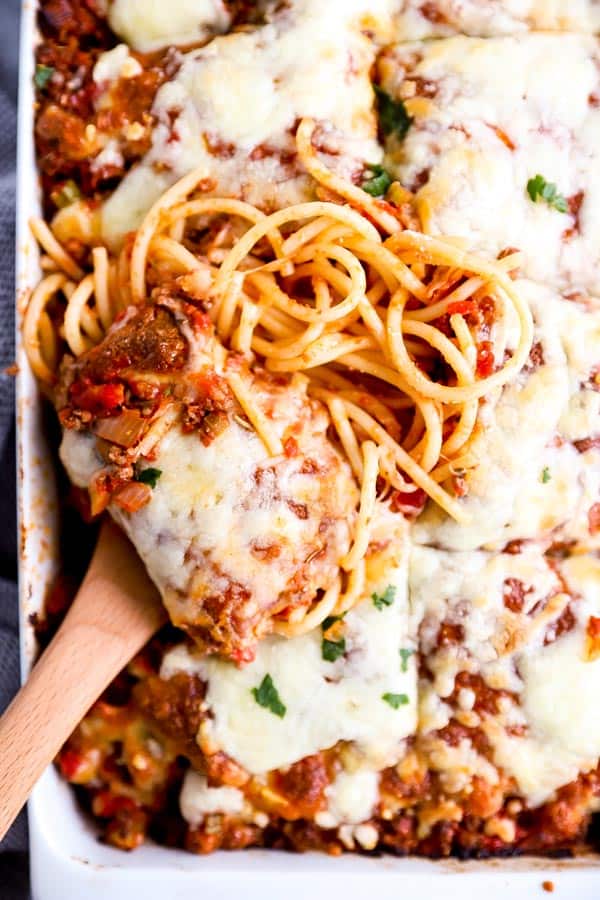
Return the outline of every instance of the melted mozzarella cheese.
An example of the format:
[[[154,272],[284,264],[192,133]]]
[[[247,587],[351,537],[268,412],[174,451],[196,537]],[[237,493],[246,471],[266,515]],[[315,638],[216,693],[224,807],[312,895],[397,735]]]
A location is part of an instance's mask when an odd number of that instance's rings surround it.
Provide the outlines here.
[[[561,341],[565,349],[571,375],[577,382],[585,382],[590,380],[590,376],[597,368],[599,361],[600,337],[600,307],[595,299],[590,309],[582,308],[576,303],[570,301],[560,306],[562,320],[560,331]]]
[[[439,774],[441,783],[445,792],[449,794],[458,793],[467,788],[473,777],[481,777],[489,784],[496,785],[499,780],[498,771],[492,763],[476,751],[468,740],[462,740],[454,747],[442,740],[432,742],[428,757],[429,768]]]
[[[267,629],[271,608],[287,596],[302,601],[300,588],[307,590],[306,602],[312,602],[311,592],[327,588],[336,576],[341,557],[349,550],[352,517],[358,494],[349,468],[337,455],[325,437],[329,419],[322,408],[307,400],[305,379],[296,376],[287,388],[271,389],[254,380],[253,391],[256,402],[267,408],[271,400],[275,408],[270,425],[280,438],[292,423],[302,456],[270,462],[268,453],[257,434],[241,427],[235,420],[206,446],[196,434],[184,434],[176,425],[163,437],[152,461],[162,474],[152,492],[151,501],[135,513],[125,513],[114,503],[109,511],[129,535],[163,597],[172,620],[183,627],[211,627],[202,608],[207,597],[248,623],[247,632],[241,627],[242,641],[251,642]],[[85,487],[102,464],[90,436],[66,430],[60,455],[74,483]],[[322,470],[318,474],[302,471],[304,458],[318,460]],[[294,581],[301,571],[304,582],[299,588]],[[220,613],[209,616],[216,628]],[[276,548],[276,560],[264,554]]]
[[[333,782],[326,788],[325,792],[327,799],[327,810],[316,814],[315,821],[320,827],[332,828],[347,824],[352,825],[357,825],[369,819],[372,815],[379,798],[379,773],[373,769],[367,768],[352,772],[343,771],[338,774]]]
[[[243,793],[235,787],[209,787],[206,776],[199,774],[190,769],[185,775],[179,799],[179,803],[182,816],[191,826],[196,827],[202,823],[207,815],[218,813],[234,815],[241,815],[244,811],[246,803]]]
[[[223,560],[241,561],[252,567],[252,561],[246,559],[249,542],[261,533],[264,515],[259,505],[253,516],[240,516],[240,500],[252,492],[254,471],[265,455],[259,438],[234,423],[206,447],[195,435],[189,438],[174,429],[163,439],[156,463],[162,474],[154,490],[151,503],[135,514],[129,526],[130,531],[134,528],[136,545],[154,580],[161,586],[185,591],[199,559],[213,548],[218,548],[217,555]],[[288,510],[280,508],[273,519],[271,535],[288,532],[288,538],[297,538],[300,520]],[[198,554],[190,555],[187,550],[196,545]],[[278,584],[271,584],[272,589],[277,592]]]
[[[597,31],[600,27],[600,8],[595,0],[484,0],[436,0],[427,3],[423,0],[404,0],[397,24],[399,40],[408,40],[451,35],[458,33],[486,37],[515,33],[527,30],[550,30]]]
[[[514,778],[532,806],[550,798],[557,788],[575,779],[579,773],[596,768],[600,754],[600,720],[597,714],[597,700],[600,689],[600,659],[590,660],[586,657],[586,627],[589,615],[598,616],[600,612],[600,561],[589,557],[574,557],[564,564],[564,573],[573,589],[581,594],[580,602],[576,605],[577,623],[575,628],[546,647],[523,655],[518,667],[524,684],[521,699],[524,719],[529,729],[525,738],[512,737],[502,730],[494,735],[496,761]]]
[[[378,770],[396,762],[402,754],[404,738],[414,732],[416,721],[416,680],[414,663],[410,660],[406,672],[402,671],[399,649],[411,645],[406,594],[405,541],[397,534],[392,557],[388,557],[382,571],[372,570],[364,600],[345,616],[346,655],[333,663],[322,659],[322,629],[288,640],[269,636],[259,645],[255,661],[240,669],[225,661],[196,654],[187,644],[176,647],[164,659],[160,676],[165,679],[180,671],[198,674],[207,684],[205,701],[212,717],[206,720],[203,736],[253,774],[262,774],[282,767],[343,741],[354,743],[365,768]],[[282,719],[258,705],[251,691],[259,686],[269,673],[287,712]],[[370,599],[371,592],[384,590],[391,583],[396,589],[394,604],[379,610]],[[395,709],[382,699],[386,693],[405,694],[407,702]],[[373,777],[365,775],[364,780],[372,783]]]
[[[103,149],[93,160],[90,167],[92,171],[100,171],[106,167],[122,167],[124,164],[124,158],[122,153],[116,140],[109,140]]]
[[[110,50],[100,54],[93,70],[93,78],[95,83],[101,86],[122,78],[132,77],[141,73],[142,68],[139,62],[130,54],[129,47],[125,44],[119,44]]]
[[[328,143],[339,157],[332,157],[332,164],[348,177],[366,160],[374,162],[382,158],[376,135],[370,72],[376,46],[362,33],[362,29],[376,30],[383,39],[390,34],[389,11],[394,2],[380,0],[375,9],[365,0],[337,0],[325,4],[312,0],[303,0],[283,9],[266,25],[251,32],[239,32],[217,38],[204,48],[184,55],[177,75],[158,90],[152,111],[156,118],[152,147],[142,162],[127,175],[101,212],[105,239],[117,243],[122,235],[138,226],[142,215],[171,182],[197,168],[200,177],[214,181],[214,194],[239,196],[266,209],[284,206],[311,196],[309,183],[292,162],[281,162],[281,154],[294,155],[293,125],[302,117],[310,116],[323,122],[329,130]],[[251,156],[256,147],[264,150]]]
[[[96,452],[96,439],[92,434],[65,429],[63,435],[60,450],[60,458],[68,472],[70,480],[76,487],[87,488],[94,475],[102,468],[103,462]]]
[[[600,723],[595,712],[600,685],[600,661],[586,658],[586,628],[589,616],[600,613],[600,561],[590,556],[574,556],[560,565],[560,579],[535,546],[520,554],[450,553],[415,547],[411,555],[410,578],[411,603],[421,619],[421,648],[433,677],[419,688],[422,698],[429,696],[429,708],[444,708],[445,716],[420,718],[419,731],[428,750],[428,764],[439,773],[445,789],[451,793],[463,790],[475,774],[494,785],[499,779],[490,761],[515,780],[519,792],[532,808],[552,798],[556,790],[597,765],[600,754]],[[460,717],[461,701],[453,707],[449,700],[459,671],[480,675],[489,687],[510,691],[516,700],[505,697],[496,714],[478,714],[470,723],[482,728],[491,746],[491,761],[478,754],[467,740],[453,747],[431,733],[447,725],[451,716]],[[576,627],[545,645],[547,620],[535,609],[551,596],[560,597],[564,582],[569,588]],[[524,592],[523,615],[516,615],[504,606],[504,586],[507,579],[521,581]],[[461,624],[464,635],[458,644],[437,647],[437,635],[441,623]],[[517,725],[522,734],[509,730]]]
[[[197,43],[206,39],[213,34],[226,31],[231,22],[231,17],[223,0],[134,0],[112,0],[108,13],[108,20],[112,30],[136,50],[147,53],[172,45],[183,45]]]
[[[417,187],[425,173],[428,182],[417,192],[417,202],[426,232],[465,237],[470,245],[494,256],[507,247],[517,247],[525,253],[525,275],[560,288],[574,287],[600,292],[600,112],[590,100],[600,90],[596,39],[588,35],[529,34],[524,36],[483,40],[461,37],[418,45],[399,45],[393,58],[382,63],[385,89],[404,97],[414,121],[404,142],[391,149],[390,161],[404,185]],[[532,202],[525,187],[538,172],[566,198],[582,197],[578,220],[544,202]],[[426,96],[411,98],[424,83],[427,87]]]
[[[459,525],[431,504],[416,524],[414,534],[416,541],[458,550],[468,550],[480,547],[502,548],[510,540],[538,538],[551,535],[557,540],[576,541],[585,549],[597,546],[597,537],[589,534],[588,511],[600,495],[600,456],[596,448],[581,452],[570,442],[597,435],[600,393],[581,387],[597,364],[600,333],[600,314],[583,311],[577,304],[560,300],[549,290],[521,280],[517,286],[532,309],[535,323],[535,340],[543,355],[543,363],[532,371],[526,370],[498,396],[488,398],[480,413],[479,431],[470,448],[477,460],[476,467],[468,472],[465,479],[468,492],[461,502],[471,517],[470,523]]]
[[[512,663],[512,657],[501,641],[512,647],[508,638],[516,629],[514,617],[504,606],[503,587],[508,578],[519,580],[527,590],[525,614],[548,597],[560,591],[561,583],[537,547],[531,547],[518,554],[451,553],[413,546],[410,561],[410,600],[413,617],[420,622],[420,648],[427,658],[429,668],[433,676],[433,687],[437,695],[444,700],[453,693],[456,675],[463,669],[469,658],[475,661],[476,668],[494,688],[512,691],[521,690],[522,682]],[[462,627],[461,641],[437,649],[437,637],[440,626],[444,621]],[[439,728],[448,723],[447,719],[441,723],[437,722],[434,727]]]
[[[259,533],[263,518],[260,506],[255,513],[257,517],[236,521],[239,514],[239,500],[251,492],[255,467],[266,457],[260,438],[234,423],[205,448],[196,435],[188,436],[173,428],[162,441],[156,463],[162,474],[153,491],[152,502],[132,516],[112,511],[132,537],[153,579],[161,588],[186,589],[196,564],[187,554],[191,544],[198,543],[199,555],[213,547],[220,547],[223,558],[238,558],[253,536]],[[103,465],[95,450],[95,438],[65,429],[61,449],[61,458],[74,484],[86,488],[92,477]],[[300,520],[286,507],[272,523],[274,532],[291,528],[290,536],[296,537]]]
[[[515,778],[520,790],[533,807],[549,799],[557,788],[576,779],[579,773],[588,771],[596,767],[600,754],[600,730],[597,713],[597,698],[600,687],[600,661],[589,662],[584,659],[584,633],[579,629],[546,648],[536,656],[525,659],[522,663],[524,719],[529,729],[528,736],[521,738],[513,737],[502,729],[494,730],[493,738],[495,759],[504,770]]]

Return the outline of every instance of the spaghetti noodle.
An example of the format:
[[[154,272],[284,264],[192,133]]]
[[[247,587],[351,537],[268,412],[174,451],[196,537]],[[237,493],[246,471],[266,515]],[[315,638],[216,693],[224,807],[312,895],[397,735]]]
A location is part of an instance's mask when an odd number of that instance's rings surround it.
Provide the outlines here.
[[[100,341],[117,312],[130,304],[151,304],[154,287],[176,282],[179,290],[204,303],[223,348],[245,354],[251,367],[256,361],[275,374],[302,372],[308,377],[310,393],[326,405],[340,445],[362,488],[353,545],[341,564],[349,576],[349,589],[336,602],[334,589],[326,593],[324,616],[360,595],[369,540],[369,522],[378,494],[397,491],[409,505],[423,492],[458,522],[466,521],[464,511],[452,488],[454,475],[478,462],[469,449],[477,427],[479,403],[515,378],[528,358],[532,342],[532,317],[509,275],[519,264],[519,253],[492,262],[465,251],[454,241],[402,230],[392,205],[377,200],[325,169],[311,143],[314,122],[305,119],[297,131],[298,154],[307,171],[336,201],[311,201],[267,214],[241,201],[197,196],[200,174],[194,171],[171,188],[150,210],[131,244],[126,244],[116,258],[97,246],[91,253],[93,271],[85,275],[44,224],[35,220],[31,228],[54,266],[32,295],[25,321],[25,341],[33,369],[41,380],[51,385],[60,338],[76,357]],[[271,429],[240,374],[224,370],[231,391],[272,457],[282,453],[281,442]],[[292,620],[282,630],[296,633]],[[313,615],[304,616],[304,624],[313,624]]]

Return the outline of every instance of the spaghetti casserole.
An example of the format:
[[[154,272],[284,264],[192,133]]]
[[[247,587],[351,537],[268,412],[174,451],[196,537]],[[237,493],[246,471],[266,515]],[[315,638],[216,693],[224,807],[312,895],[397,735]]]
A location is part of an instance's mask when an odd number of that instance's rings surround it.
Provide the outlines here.
[[[30,224],[40,248],[41,278],[28,300],[23,331],[29,362],[61,423],[60,459],[71,483],[69,499],[88,520],[110,514],[128,534],[160,591],[170,620],[83,719],[59,755],[58,764],[113,845],[131,850],[148,837],[198,853],[251,846],[464,857],[532,853],[572,853],[592,843],[600,787],[600,737],[594,707],[600,675],[600,331],[598,235],[599,17],[594,3],[475,3],[344,0],[176,1],[168,6],[129,0],[41,0],[36,72],[36,140],[44,214]],[[44,635],[69,604],[64,578],[50,592]]]

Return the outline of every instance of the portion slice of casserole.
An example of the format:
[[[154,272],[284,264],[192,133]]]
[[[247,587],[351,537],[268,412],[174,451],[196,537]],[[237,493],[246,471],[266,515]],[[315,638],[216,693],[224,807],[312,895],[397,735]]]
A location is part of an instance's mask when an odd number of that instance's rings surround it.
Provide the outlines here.
[[[412,121],[402,143],[392,136],[388,141],[388,162],[405,187],[416,192],[417,206],[425,232],[455,236],[464,239],[468,245],[495,256],[508,248],[517,248],[525,253],[524,275],[561,291],[600,292],[600,181],[597,176],[600,153],[600,46],[592,35],[539,33],[484,40],[462,37],[430,42],[397,45],[381,54],[378,67],[382,90],[397,100],[402,100]]]
[[[242,662],[252,658],[256,642],[275,627],[275,616],[286,622],[311,607],[338,578],[340,562],[349,550],[358,492],[351,470],[326,437],[330,419],[324,406],[307,395],[303,376],[274,376],[258,370],[251,373],[237,354],[228,355],[214,338],[210,320],[193,305],[166,295],[151,307],[127,310],[99,345],[78,358],[64,361],[56,402],[65,431],[60,455],[74,484],[89,490],[94,515],[106,506],[130,536],[160,590],[173,622],[188,631],[205,650],[222,652]],[[252,398],[259,421],[251,423],[230,384]],[[255,428],[270,436],[268,448]]]

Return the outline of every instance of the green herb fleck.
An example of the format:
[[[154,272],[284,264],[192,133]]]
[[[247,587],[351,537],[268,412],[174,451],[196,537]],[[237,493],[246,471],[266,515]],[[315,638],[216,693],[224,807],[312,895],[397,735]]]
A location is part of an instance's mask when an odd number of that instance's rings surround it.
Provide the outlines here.
[[[324,619],[321,626],[323,633],[327,631],[336,623],[343,620],[343,615],[338,616],[334,615],[333,616],[329,616]]]
[[[344,636],[336,640],[328,639],[324,637],[322,641],[322,658],[327,661],[334,662],[346,652],[346,642]],[[343,620],[343,616],[339,616],[334,615],[326,617],[321,626],[324,635],[337,624]],[[333,634],[339,633],[339,628]]]
[[[540,479],[543,484],[547,484],[551,479],[552,478],[549,467],[545,467],[542,471],[540,478]]]
[[[542,175],[538,174],[527,182],[527,192],[530,198],[534,202],[543,201],[560,213],[564,213],[568,212],[568,203],[565,197],[558,193],[557,187],[554,183],[548,182]]]
[[[405,137],[413,120],[408,114],[404,104],[401,100],[395,101],[390,95],[377,85],[374,85],[381,128],[385,136],[396,135],[401,141]]]
[[[369,178],[365,179],[361,185],[362,190],[374,197],[383,197],[392,183],[392,179],[386,170],[381,165],[371,164],[367,168],[371,174]]]
[[[409,697],[405,694],[386,693],[382,695],[382,699],[387,703],[394,709],[398,709],[402,706],[409,704]]]
[[[154,489],[156,486],[158,481],[162,474],[162,470],[155,468],[149,467],[137,471],[134,480],[147,485]]]
[[[269,673],[263,679],[259,687],[255,687],[251,691],[257,703],[261,706],[269,710],[275,715],[282,718],[286,715],[286,707],[281,700]]]
[[[46,86],[54,73],[55,69],[51,67],[42,64],[38,64],[34,76],[34,81],[36,86],[39,90],[43,90]]]
[[[399,652],[401,659],[401,672],[406,673],[408,669],[408,662],[409,658],[413,655],[415,651],[411,649],[405,648],[401,648]]]
[[[346,639],[343,637],[336,641],[325,639],[322,640],[322,657],[325,661],[334,662],[344,654],[346,650]]]
[[[52,199],[56,206],[60,209],[67,207],[76,201],[81,198],[81,193],[76,183],[69,179],[60,189],[52,193]]]
[[[392,585],[388,585],[383,594],[374,593],[371,595],[373,603],[378,610],[382,611],[384,607],[389,607],[394,603],[396,592],[396,587]]]

